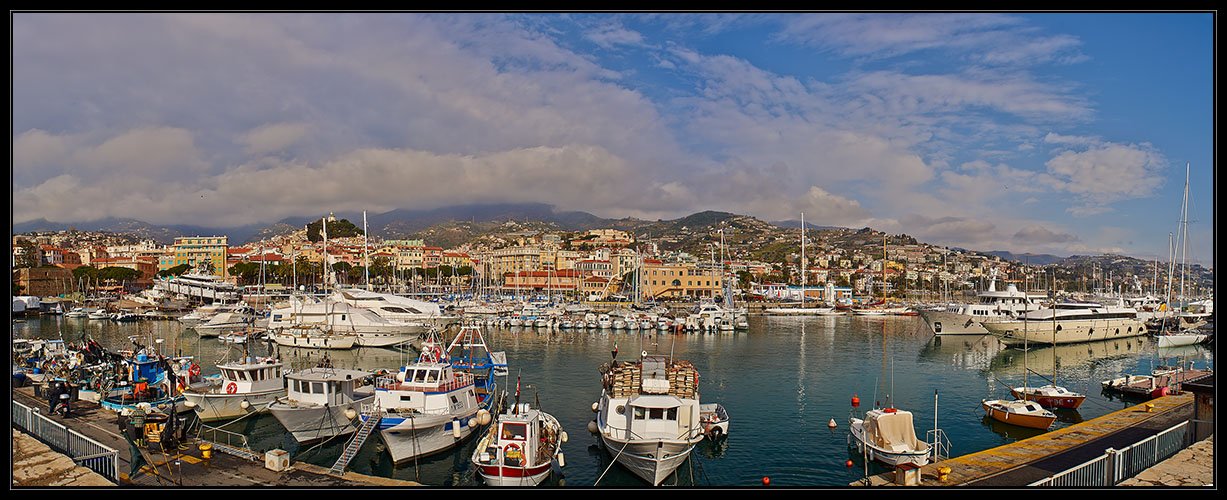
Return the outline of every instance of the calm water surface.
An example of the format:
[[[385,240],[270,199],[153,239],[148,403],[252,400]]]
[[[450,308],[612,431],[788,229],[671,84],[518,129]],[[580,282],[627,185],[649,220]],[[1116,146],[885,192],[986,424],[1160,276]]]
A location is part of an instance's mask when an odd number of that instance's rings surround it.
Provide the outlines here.
[[[620,332],[548,332],[522,328],[484,330],[491,349],[507,351],[512,393],[517,375],[522,379],[522,402],[538,398],[543,409],[557,417],[571,438],[563,447],[567,465],[546,484],[591,486],[600,478],[599,486],[645,486],[639,479],[615,464],[585,427],[594,415],[589,407],[600,395],[599,365],[609,360],[615,343],[624,361],[643,351],[668,354],[691,361],[699,371],[702,402],[722,402],[732,418],[729,436],[717,443],[704,440],[669,484],[709,486],[761,484],[762,476],[769,476],[773,485],[844,486],[866,474],[863,462],[847,445],[850,398],[858,394],[864,411],[878,401],[912,411],[920,438],[934,423],[934,392],[938,393],[938,425],[950,437],[952,456],[968,454],[1042,433],[985,419],[979,401],[1009,397],[1008,387],[1024,383],[1024,351],[1004,348],[991,336],[933,336],[918,318],[824,317],[805,318],[751,317],[749,331],[709,335],[664,335]],[[1127,373],[1145,373],[1158,363],[1188,360],[1200,368],[1213,368],[1212,351],[1196,346],[1159,351],[1149,338],[1031,349],[1026,360],[1031,385],[1045,384],[1056,363],[1059,384],[1089,396],[1078,411],[1060,411],[1056,429],[1137,404],[1101,394],[1100,381]],[[130,323],[49,317],[13,323],[13,337],[57,337],[74,340],[87,333],[110,349],[129,348],[129,335],[164,339],[166,349],[196,356],[207,375],[232,347],[213,339],[202,339],[173,320]],[[468,460],[477,441],[471,437],[460,447],[395,468],[377,436],[370,438],[349,468],[360,473],[414,480],[431,485],[480,485]],[[285,449],[297,460],[330,467],[344,445],[343,438],[307,447],[298,446],[271,415],[244,418],[226,428],[247,434],[254,450]],[[329,353],[338,368],[396,369],[414,356],[394,349],[369,348]],[[323,351],[282,349],[282,357],[294,368],[314,365]],[[261,354],[268,348],[262,343],[251,347]],[[870,463],[870,474],[887,470]],[[832,418],[838,423],[833,432],[827,425]]]

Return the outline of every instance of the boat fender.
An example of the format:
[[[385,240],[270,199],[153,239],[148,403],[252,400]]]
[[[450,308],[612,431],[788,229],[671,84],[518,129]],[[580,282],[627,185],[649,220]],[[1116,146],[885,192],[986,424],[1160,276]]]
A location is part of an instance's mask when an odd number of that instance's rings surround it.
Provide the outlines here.
[[[594,420],[593,420],[588,423],[587,428],[590,433],[594,434],[598,434],[599,432],[599,428],[596,421]]]
[[[564,431],[560,433],[560,440],[563,444],[564,443],[568,442],[569,438],[568,434]]]
[[[197,405],[194,401],[190,400],[186,400],[184,404],[188,409],[193,408],[197,406]]]
[[[591,408],[594,413],[600,411],[598,410],[599,406],[598,402],[593,402],[591,406]]]
[[[453,419],[452,424],[452,433],[454,438],[459,439],[461,436],[461,432],[460,428],[461,424],[458,419]]]
[[[560,468],[565,466],[565,457],[563,453],[564,452],[559,451],[557,455],[558,464]]]
[[[467,426],[471,428],[475,427],[477,424],[477,419],[476,417],[472,417],[467,421]]]
[[[245,399],[240,402],[240,406],[243,410],[247,410],[251,405],[249,401]]]

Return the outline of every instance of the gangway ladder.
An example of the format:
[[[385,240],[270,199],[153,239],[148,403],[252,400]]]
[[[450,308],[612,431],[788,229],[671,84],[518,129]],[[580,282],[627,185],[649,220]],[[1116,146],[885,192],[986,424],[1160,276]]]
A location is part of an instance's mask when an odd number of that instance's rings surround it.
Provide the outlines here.
[[[361,427],[357,430],[354,436],[347,445],[343,452],[338,458],[329,471],[331,475],[339,476],[344,474],[345,467],[356,455],[373,430],[377,427],[383,416],[383,411],[377,402],[371,411],[367,412],[368,417]]]

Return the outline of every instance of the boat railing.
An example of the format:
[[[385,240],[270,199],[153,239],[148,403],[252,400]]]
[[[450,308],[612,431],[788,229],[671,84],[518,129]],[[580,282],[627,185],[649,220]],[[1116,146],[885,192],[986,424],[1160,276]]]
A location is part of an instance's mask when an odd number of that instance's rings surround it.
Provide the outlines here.
[[[420,390],[426,392],[449,392],[470,385],[474,385],[474,375],[466,373],[454,373],[451,381],[446,382],[433,385],[427,385],[428,383],[408,381],[402,382],[393,377],[380,377],[377,381],[377,387],[386,390]]]

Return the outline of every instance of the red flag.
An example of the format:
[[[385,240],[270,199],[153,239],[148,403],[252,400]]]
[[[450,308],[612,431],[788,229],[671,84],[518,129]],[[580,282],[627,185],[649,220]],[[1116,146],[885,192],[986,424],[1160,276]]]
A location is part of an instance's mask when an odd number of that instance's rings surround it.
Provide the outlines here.
[[[517,386],[515,396],[518,399],[520,396],[520,387],[521,385],[520,380],[520,376],[517,376]]]

